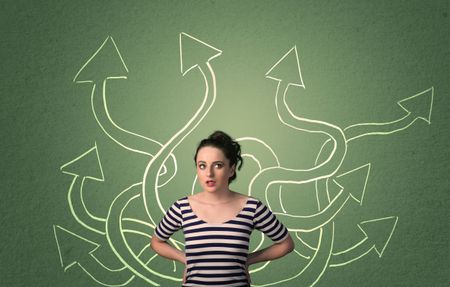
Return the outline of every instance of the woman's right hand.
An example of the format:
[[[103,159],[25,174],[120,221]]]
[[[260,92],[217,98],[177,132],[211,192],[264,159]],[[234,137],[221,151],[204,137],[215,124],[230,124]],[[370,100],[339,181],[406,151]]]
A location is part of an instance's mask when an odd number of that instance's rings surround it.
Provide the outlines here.
[[[185,284],[186,282],[186,278],[187,268],[186,266],[184,270],[182,284]]]
[[[246,268],[245,269],[248,282],[249,285],[251,285],[251,279],[249,271],[249,266],[250,265],[246,264]]]

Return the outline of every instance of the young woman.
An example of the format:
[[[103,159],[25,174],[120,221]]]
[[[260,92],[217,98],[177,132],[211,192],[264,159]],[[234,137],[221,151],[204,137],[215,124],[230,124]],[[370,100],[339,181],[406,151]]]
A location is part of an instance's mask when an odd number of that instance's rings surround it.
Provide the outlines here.
[[[240,145],[224,132],[216,131],[198,145],[194,159],[198,178],[203,191],[194,195],[182,197],[172,204],[155,230],[151,240],[151,247],[160,255],[169,259],[176,260],[186,265],[184,272],[182,286],[250,286],[249,265],[282,257],[294,249],[294,244],[286,228],[264,204],[256,198],[238,193],[229,189],[229,185],[236,177],[236,168],[240,169],[242,165]],[[258,229],[270,237],[274,244],[264,249],[248,254],[250,235],[253,229]],[[180,251],[170,245],[166,242],[172,234],[182,227],[185,239],[185,252]]]

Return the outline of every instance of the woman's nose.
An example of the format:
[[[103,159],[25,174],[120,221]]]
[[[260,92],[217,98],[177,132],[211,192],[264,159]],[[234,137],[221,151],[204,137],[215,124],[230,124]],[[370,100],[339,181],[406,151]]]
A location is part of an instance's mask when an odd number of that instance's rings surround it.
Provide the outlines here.
[[[214,175],[214,172],[213,167],[209,167],[207,170],[207,176],[210,177]]]

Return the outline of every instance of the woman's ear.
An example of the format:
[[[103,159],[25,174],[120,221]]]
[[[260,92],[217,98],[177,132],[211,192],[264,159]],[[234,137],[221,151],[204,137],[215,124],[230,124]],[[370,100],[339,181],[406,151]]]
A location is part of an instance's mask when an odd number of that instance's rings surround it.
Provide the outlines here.
[[[235,174],[236,164],[234,164],[231,166],[230,173],[229,177],[231,177]]]

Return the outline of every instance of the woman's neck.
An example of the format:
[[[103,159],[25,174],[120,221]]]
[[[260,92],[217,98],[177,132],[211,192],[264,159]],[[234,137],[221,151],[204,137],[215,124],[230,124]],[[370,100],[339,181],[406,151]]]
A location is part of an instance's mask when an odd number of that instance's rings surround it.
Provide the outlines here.
[[[199,200],[205,203],[212,204],[222,204],[227,203],[234,200],[236,196],[235,192],[228,189],[223,191],[210,192],[202,191],[201,196],[200,195]]]

